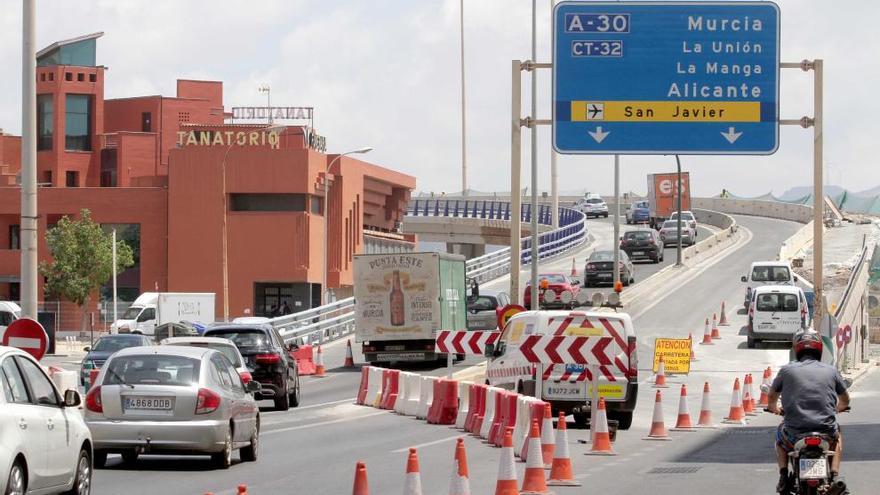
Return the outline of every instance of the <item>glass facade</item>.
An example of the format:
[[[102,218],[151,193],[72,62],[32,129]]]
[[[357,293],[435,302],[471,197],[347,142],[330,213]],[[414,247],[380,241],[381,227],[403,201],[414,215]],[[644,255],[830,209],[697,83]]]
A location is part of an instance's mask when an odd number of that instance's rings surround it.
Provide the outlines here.
[[[92,135],[91,115],[92,111],[92,95],[66,94],[66,101],[65,130],[65,149],[72,151],[91,151],[92,147],[91,139]]]
[[[119,301],[133,301],[140,293],[140,224],[101,224],[102,230],[108,235],[115,229],[117,233],[117,240],[125,243],[132,249],[134,265],[117,274],[117,292]],[[105,301],[112,301],[112,280],[108,280],[101,289],[101,299]]]
[[[37,149],[41,151],[51,150],[53,145],[53,99],[51,94],[37,95]]]

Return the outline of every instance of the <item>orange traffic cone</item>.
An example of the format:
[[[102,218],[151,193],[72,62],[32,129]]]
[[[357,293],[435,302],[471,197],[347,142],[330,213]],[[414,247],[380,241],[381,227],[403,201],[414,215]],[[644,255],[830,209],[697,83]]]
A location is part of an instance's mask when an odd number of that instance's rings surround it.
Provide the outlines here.
[[[369,495],[366,466],[364,462],[359,461],[356,465],[356,470],[353,488],[353,495]]]
[[[693,347],[693,342],[692,333],[689,333],[688,342],[689,340],[690,354],[690,361],[692,362],[697,361],[697,359],[695,355],[695,351]]]
[[[703,339],[700,344],[703,345],[714,345],[711,339],[710,329],[709,322],[708,318],[706,318],[704,329]]]
[[[351,340],[347,340],[346,354],[344,363],[343,368],[353,368],[355,367],[353,359],[353,356],[351,344]]]
[[[544,415],[540,432],[542,457],[545,469],[550,469],[554,458],[555,448],[555,440],[553,431],[552,412],[552,408],[549,403],[545,403],[544,411]]]
[[[532,422],[528,440],[529,446],[523,483],[520,494],[549,494],[546,483],[544,468],[543,456],[541,452],[541,434],[537,420]]]
[[[499,464],[499,470],[496,485],[495,495],[519,495],[517,475],[516,469],[514,463],[513,441],[512,437],[513,427],[506,427],[502,443],[502,449]]]
[[[237,495],[248,495],[247,490],[247,485],[245,485],[241,484],[243,485],[238,485],[237,490]]]
[[[568,443],[567,426],[564,412],[560,412],[557,424],[554,455],[547,485],[552,486],[581,486],[580,482],[574,479],[572,466]]]
[[[573,277],[577,277],[576,259],[577,258],[573,257],[572,262],[572,267],[570,275]]]
[[[702,428],[714,428],[715,426],[713,423],[711,410],[710,387],[708,382],[704,382],[704,387],[700,414],[697,427]]]
[[[588,455],[616,455],[612,448],[611,443],[607,420],[606,406],[604,398],[600,397],[597,409],[597,414],[595,420],[595,425],[593,426],[593,418],[591,418],[591,426],[593,438],[591,451],[585,453]]]
[[[453,470],[451,477],[449,491],[449,495],[471,495],[469,484],[469,476],[466,452],[463,438],[457,438]]]
[[[669,388],[666,384],[665,368],[665,364],[663,355],[661,354],[659,358],[658,370],[655,376],[654,388]]]
[[[316,362],[315,360],[316,367],[314,376],[319,377],[325,377],[325,370],[322,353],[322,349],[320,344],[317,349]]]
[[[753,397],[752,376],[751,374],[747,374],[744,378],[743,408],[743,409],[747,416],[754,416],[758,414],[755,411],[755,401]]]
[[[647,440],[670,440],[667,429],[665,426],[662,409],[662,398],[661,391],[657,390],[655,397],[655,403],[651,428],[648,436],[643,439]]]
[[[745,413],[744,413],[740,387],[740,383],[738,378],[735,379],[732,395],[730,410],[728,416],[724,418],[724,423],[731,424],[745,424]]]
[[[719,322],[719,326],[729,326],[728,319],[727,321],[725,303],[726,302],[722,301],[720,317]]]
[[[404,495],[422,495],[419,466],[417,451],[415,448],[410,448],[406,468],[404,487],[403,491]]]
[[[768,367],[764,370],[759,401],[757,405],[760,408],[767,408],[769,405],[768,392],[771,384],[770,379],[772,372],[770,367]]]
[[[716,314],[713,313],[711,336],[712,339],[719,339],[721,338],[719,330],[717,324],[717,318]]]
[[[678,415],[676,424],[672,431],[695,431],[692,424],[687,402],[687,394],[686,385],[682,383],[681,388]]]

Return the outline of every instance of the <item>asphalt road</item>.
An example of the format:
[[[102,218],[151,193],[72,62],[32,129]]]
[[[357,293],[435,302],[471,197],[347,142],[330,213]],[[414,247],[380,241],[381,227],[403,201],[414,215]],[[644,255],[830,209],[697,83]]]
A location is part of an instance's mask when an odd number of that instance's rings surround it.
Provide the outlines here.
[[[326,346],[324,356],[330,371],[328,378],[304,378],[302,407],[284,413],[263,410],[260,459],[254,463],[237,463],[226,471],[212,470],[207,458],[143,456],[135,465],[123,467],[112,457],[106,469],[96,471],[93,494],[233,494],[238,483],[248,485],[249,494],[307,493],[338,494],[351,492],[355,461],[366,461],[371,492],[380,495],[402,492],[407,447],[419,448],[424,493],[445,493],[451,472],[454,441],[461,434],[446,426],[428,425],[422,421],[352,404],[359,379],[359,370],[341,370],[346,341]],[[703,266],[686,270],[677,284],[646,297],[625,309],[634,317],[643,368],[650,367],[650,347],[655,337],[699,335],[703,320],[726,301],[732,326],[722,327],[722,339],[711,346],[696,346],[697,360],[689,377],[671,378],[662,400],[667,424],[671,426],[677,410],[679,382],[689,385],[691,414],[698,414],[700,391],[705,380],[713,386],[712,409],[718,421],[727,411],[733,379],[749,372],[759,375],[768,364],[775,370],[787,360],[787,351],[779,345],[747,350],[741,328],[746,317],[736,313],[743,290],[739,277],[753,260],[773,259],[780,243],[798,229],[798,224],[742,216],[738,220],[747,233],[748,242],[735,251],[728,251]],[[696,493],[738,494],[771,493],[776,479],[771,432],[778,420],[764,413],[751,419],[748,426],[672,434],[672,442],[644,442],[651,421],[654,393],[649,383],[650,375],[646,368],[639,377],[644,381],[632,430],[620,432],[614,447],[620,455],[612,457],[585,457],[587,446],[577,443],[587,435],[582,429],[569,431],[575,473],[589,488],[589,493],[665,494]],[[871,471],[877,468],[879,428],[871,423],[870,412],[880,406],[876,375],[855,386],[854,412],[843,418],[848,435],[848,462],[843,471],[854,487],[863,487],[858,493],[872,493]],[[466,439],[473,493],[493,493],[500,453],[471,436]],[[555,487],[556,494],[585,494],[585,488]],[[437,374],[445,371],[428,367],[420,371]],[[593,232],[601,235],[604,222],[599,221]],[[570,269],[571,259],[556,262]],[[525,465],[517,462],[520,478]],[[611,241],[608,227],[605,242]]]

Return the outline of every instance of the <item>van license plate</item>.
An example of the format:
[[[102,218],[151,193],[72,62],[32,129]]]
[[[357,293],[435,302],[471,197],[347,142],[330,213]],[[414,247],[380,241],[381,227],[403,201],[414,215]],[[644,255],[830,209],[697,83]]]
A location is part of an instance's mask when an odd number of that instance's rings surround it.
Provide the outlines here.
[[[543,399],[568,400],[586,400],[586,382],[577,382],[573,383],[566,381],[562,381],[558,383],[552,380],[550,380],[544,383],[544,392]]]
[[[637,256],[644,255],[644,251],[633,251],[632,254],[633,256]]]
[[[800,479],[823,479],[827,477],[827,461],[825,458],[813,459],[800,458],[799,475]]]
[[[124,402],[124,410],[156,410],[165,411],[173,409],[173,399],[169,398],[155,397],[125,397]]]

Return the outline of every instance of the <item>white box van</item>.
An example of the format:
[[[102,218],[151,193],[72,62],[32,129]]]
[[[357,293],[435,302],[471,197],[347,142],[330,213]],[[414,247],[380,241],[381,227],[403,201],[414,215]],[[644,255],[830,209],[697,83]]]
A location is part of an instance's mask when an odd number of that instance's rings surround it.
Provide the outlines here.
[[[589,371],[579,364],[539,364],[533,367],[519,350],[521,342],[529,335],[601,337],[612,337],[612,341],[604,350],[612,363],[601,367],[598,382],[600,396],[605,397],[609,419],[618,421],[618,428],[626,429],[630,427],[638,393],[638,366],[636,336],[630,316],[624,313],[613,313],[557,310],[559,311],[527,311],[514,315],[505,326],[497,343],[486,347],[486,355],[488,359],[486,383],[536,397],[551,403],[555,413],[562,410],[573,414],[576,422],[585,424],[590,410],[589,399],[591,395]],[[536,394],[537,372],[542,374],[543,390]]]
[[[8,326],[14,321],[20,318],[21,314],[21,309],[19,305],[13,302],[4,301],[0,301],[0,339],[1,341]]]
[[[744,308],[748,309],[752,298],[752,290],[756,287],[760,286],[779,285],[789,285],[794,286],[798,279],[787,262],[777,261],[752,262],[748,275],[741,278],[741,281],[748,284],[746,290],[744,301]]]
[[[747,344],[748,348],[754,348],[756,343],[766,340],[780,340],[791,341],[795,333],[806,328],[808,311],[806,298],[802,288],[791,286],[762,286],[754,289],[749,309]]]
[[[148,292],[140,295],[120,318],[111,325],[111,333],[138,333],[151,336],[155,334],[155,328],[166,323],[186,321],[207,324],[215,322],[215,293],[164,293]]]

